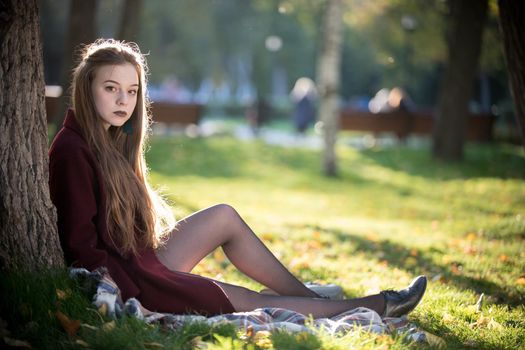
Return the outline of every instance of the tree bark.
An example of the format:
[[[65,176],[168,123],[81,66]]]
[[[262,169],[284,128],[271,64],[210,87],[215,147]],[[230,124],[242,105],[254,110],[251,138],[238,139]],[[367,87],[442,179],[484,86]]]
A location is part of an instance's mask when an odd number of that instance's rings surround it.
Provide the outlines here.
[[[1,28],[0,67],[0,251],[2,268],[9,270],[19,269],[36,270],[43,268],[63,266],[63,255],[60,245],[56,225],[56,211],[50,199],[48,186],[47,125],[45,111],[42,47],[41,49],[37,0],[20,1],[16,0],[1,0],[0,5],[0,24]]]
[[[511,94],[513,98],[517,123],[519,128],[522,140],[522,143],[525,147],[525,7],[523,2],[508,0],[498,0],[500,16],[500,27],[502,34]]]
[[[120,22],[120,28],[118,34],[118,39],[128,41],[137,42],[140,30],[140,19],[142,11],[143,4],[143,0],[125,0],[123,7],[122,15]]]
[[[321,47],[317,69],[317,85],[320,98],[319,114],[319,118],[323,126],[324,149],[323,160],[323,170],[326,175],[331,176],[337,175],[337,162],[335,149],[339,120],[339,96],[341,49],[342,39],[342,0],[327,0],[324,15],[322,34]]]
[[[59,131],[64,119],[66,111],[70,103],[70,86],[72,75],[72,71],[76,63],[75,50],[78,50],[81,44],[88,44],[94,41],[97,35],[96,30],[96,24],[95,24],[98,0],[71,0],[70,6],[70,11],[67,36],[63,56],[61,77],[63,92],[59,99],[57,111],[51,118],[51,122],[56,125],[55,133]]]
[[[482,35],[488,8],[488,0],[449,0],[450,11],[448,39],[448,62],[445,68],[441,87],[433,139],[433,157],[449,160],[461,160],[463,156],[463,151],[468,114],[468,106],[473,90],[473,82],[477,69],[481,49]]]

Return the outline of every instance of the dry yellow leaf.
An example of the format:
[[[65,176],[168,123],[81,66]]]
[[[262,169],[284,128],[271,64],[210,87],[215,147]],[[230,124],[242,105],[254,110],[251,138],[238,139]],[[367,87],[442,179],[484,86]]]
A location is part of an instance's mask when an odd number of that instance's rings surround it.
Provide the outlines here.
[[[108,307],[106,303],[103,303],[98,309],[98,313],[102,315],[103,316],[107,315]]]
[[[80,327],[80,321],[78,320],[72,320],[67,316],[58,310],[55,314],[61,325],[66,332],[69,336],[73,336],[76,334]]]
[[[488,330],[489,329],[496,330],[503,330],[503,326],[499,323],[493,319],[491,319],[487,325]]]
[[[63,300],[66,299],[67,295],[66,292],[60,289],[56,289],[56,293],[57,297],[59,300]]]
[[[448,323],[455,323],[456,321],[454,317],[450,314],[449,313],[445,313],[443,316],[443,322]]]
[[[116,326],[116,324],[114,320],[112,320],[102,325],[102,330],[105,331],[109,331],[113,330]]]
[[[265,348],[271,348],[273,345],[270,338],[271,334],[269,331],[257,331],[253,338],[255,343],[258,347]]]
[[[89,346],[90,345],[86,342],[80,339],[78,339],[74,342],[77,344],[83,347],[84,347],[88,348]]]
[[[498,257],[499,261],[503,262],[507,262],[509,259],[509,257],[507,255],[503,254],[502,254]]]
[[[523,277],[518,278],[516,282],[516,284],[521,285],[525,285],[525,277],[521,276]]]
[[[164,345],[160,343],[154,342],[146,342],[142,344],[146,347],[159,348],[164,348]]]
[[[471,232],[467,234],[466,239],[470,241],[476,240],[477,238],[477,234],[475,232]]]
[[[253,328],[252,326],[248,326],[246,329],[245,334],[245,336],[249,338],[253,337],[255,333]]]

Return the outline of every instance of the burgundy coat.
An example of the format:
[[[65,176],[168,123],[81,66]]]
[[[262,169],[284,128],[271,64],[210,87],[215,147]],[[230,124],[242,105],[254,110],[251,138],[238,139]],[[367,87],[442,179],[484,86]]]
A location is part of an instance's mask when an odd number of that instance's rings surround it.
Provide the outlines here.
[[[50,194],[58,214],[58,229],[61,243],[68,264],[93,270],[101,266],[107,267],[110,274],[120,288],[124,300],[134,296],[148,309],[153,311],[177,313],[195,312],[209,315],[233,312],[234,308],[220,287],[210,279],[187,273],[171,271],[158,260],[153,249],[142,249],[137,256],[130,254],[124,257],[111,241],[108,234],[105,211],[106,191],[103,175],[95,157],[88,147],[73,113],[69,111],[62,128],[54,140],[49,151],[50,165]]]

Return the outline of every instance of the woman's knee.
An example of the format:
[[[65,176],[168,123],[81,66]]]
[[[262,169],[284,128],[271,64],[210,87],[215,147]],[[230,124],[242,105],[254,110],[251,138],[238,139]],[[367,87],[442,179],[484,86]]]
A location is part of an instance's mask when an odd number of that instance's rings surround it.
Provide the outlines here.
[[[240,221],[240,217],[238,213],[231,205],[222,203],[220,204],[214,205],[214,206],[210,208],[213,210],[214,214],[218,219],[219,220],[228,224],[230,224],[233,222]]]

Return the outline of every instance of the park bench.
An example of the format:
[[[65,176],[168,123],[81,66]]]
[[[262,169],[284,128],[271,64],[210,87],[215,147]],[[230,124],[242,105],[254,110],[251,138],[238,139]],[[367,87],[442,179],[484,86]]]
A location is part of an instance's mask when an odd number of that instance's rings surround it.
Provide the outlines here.
[[[348,108],[342,110],[340,114],[340,129],[344,130],[363,131],[371,132],[377,135],[384,133],[395,133],[400,140],[404,140],[412,134],[430,136],[433,131],[434,113],[429,111],[419,111],[411,112],[400,110],[378,113],[374,113]],[[492,133],[495,116],[489,114],[471,114],[468,119],[466,136],[468,140],[482,142],[487,142],[492,140]]]
[[[202,114],[202,105],[190,103],[184,104],[165,102],[153,102],[151,106],[151,110],[153,121],[157,123],[163,123],[168,126],[179,127],[186,127],[192,125],[198,125]]]

